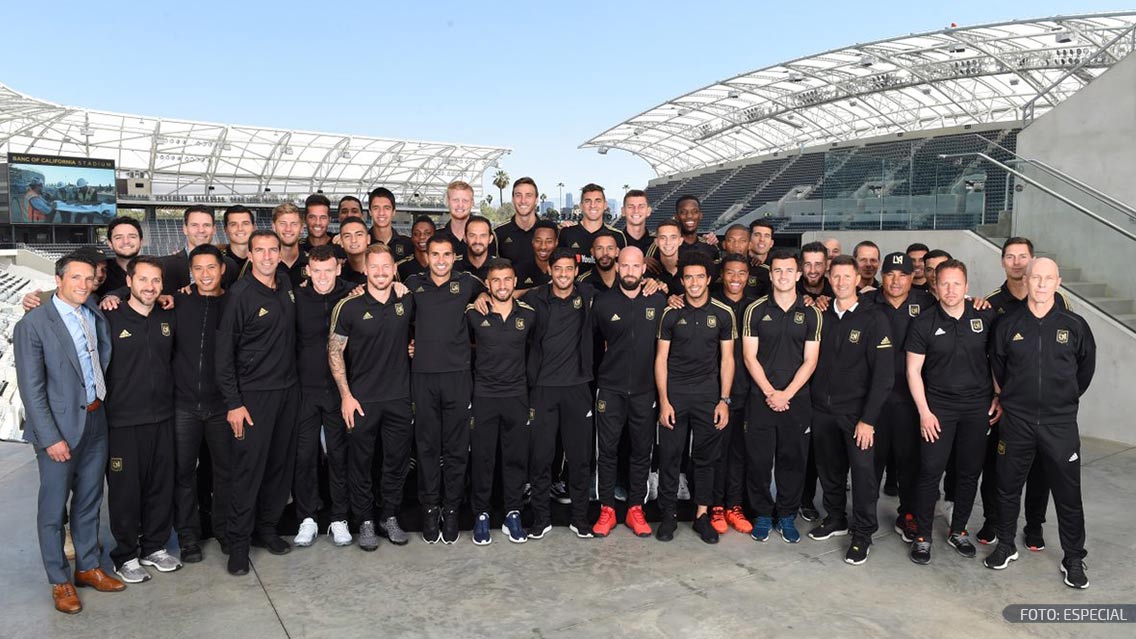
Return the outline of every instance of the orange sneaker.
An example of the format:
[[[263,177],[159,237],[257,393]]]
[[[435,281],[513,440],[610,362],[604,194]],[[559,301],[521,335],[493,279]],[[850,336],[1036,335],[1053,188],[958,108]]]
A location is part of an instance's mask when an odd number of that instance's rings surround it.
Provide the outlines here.
[[[606,506],[601,506],[601,510],[598,519],[592,528],[593,535],[597,537],[606,537],[617,524],[616,514],[613,508]]]
[[[634,533],[638,537],[650,537],[652,533],[651,528],[646,521],[643,511],[642,506],[636,505],[629,509],[626,516],[626,524]]]
[[[715,506],[710,509],[710,520],[711,526],[719,535],[724,534],[728,531],[729,527],[726,520],[724,508],[720,506]]]
[[[751,523],[746,517],[740,505],[735,505],[725,512],[725,519],[727,523],[740,533],[748,534],[752,532],[753,528]]]

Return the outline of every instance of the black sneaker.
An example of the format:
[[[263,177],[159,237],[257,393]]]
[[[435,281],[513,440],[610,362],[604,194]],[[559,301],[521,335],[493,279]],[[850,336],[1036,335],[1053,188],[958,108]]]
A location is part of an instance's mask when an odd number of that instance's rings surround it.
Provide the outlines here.
[[[997,541],[997,535],[996,530],[993,524],[989,522],[985,522],[981,529],[976,533],[975,538],[978,543],[985,545],[991,544]]]
[[[903,541],[909,544],[913,542],[917,535],[917,527],[914,518],[911,514],[897,516],[894,526],[895,532],[900,535]]]
[[[444,544],[454,544],[458,541],[460,534],[459,534],[458,511],[452,508],[449,508],[442,512],[442,540]]]
[[[274,555],[281,555],[288,554],[291,550],[291,546],[287,541],[275,534],[255,534],[251,540],[252,547],[264,548]]]
[[[532,539],[541,539],[552,530],[551,520],[547,519],[534,519],[533,525],[528,528],[527,538]]]
[[[425,542],[429,544],[434,544],[441,540],[441,534],[439,526],[440,510],[437,506],[425,508],[423,511],[422,535]]]
[[[1045,550],[1045,542],[1041,526],[1034,527],[1028,526],[1024,526],[1023,531],[1024,544],[1030,551],[1039,552]]]
[[[1062,560],[1061,571],[1064,577],[1063,581],[1068,586],[1072,588],[1085,589],[1089,588],[1089,581],[1085,572],[1087,568],[1082,559],[1067,559]]]
[[[569,529],[579,538],[584,539],[593,538],[594,536],[591,526],[585,523],[570,523]]]
[[[995,570],[1002,570],[1009,566],[1010,562],[1017,560],[1019,556],[1015,546],[1011,544],[1004,543],[1000,541],[997,545],[994,550],[984,561],[984,565],[988,568]]]
[[[198,544],[191,544],[181,548],[180,555],[181,561],[185,563],[200,563],[203,559],[203,552]]]
[[[808,534],[811,539],[819,541],[826,540],[835,536],[844,536],[848,534],[848,527],[846,522],[842,521],[834,521],[826,517],[820,524],[812,529]]]
[[[677,516],[674,514],[667,514],[665,513],[656,531],[656,537],[659,541],[668,542],[672,540],[677,529]]]
[[[870,549],[870,539],[862,539],[854,537],[846,553],[845,562],[852,565],[860,565],[866,562]]]
[[[810,504],[806,504],[799,509],[799,513],[802,519],[809,522],[819,519],[820,515],[818,510]]]
[[[717,544],[719,541],[719,533],[713,527],[708,513],[704,513],[695,520],[693,524],[693,529],[700,537],[703,542],[709,544]]]
[[[567,505],[572,503],[568,488],[565,481],[559,481],[553,483],[550,489],[550,496],[556,501],[561,504]]]
[[[949,533],[947,540],[948,544],[952,546],[960,555],[966,558],[974,558],[976,555],[976,548],[970,540],[968,532],[965,529],[957,533]]]
[[[227,569],[230,574],[236,576],[240,576],[247,575],[249,571],[249,560],[247,550],[235,550],[229,554],[227,564]]]
[[[913,563],[921,565],[929,564],[931,560],[931,542],[923,537],[917,537],[912,544],[909,554],[909,558]]]

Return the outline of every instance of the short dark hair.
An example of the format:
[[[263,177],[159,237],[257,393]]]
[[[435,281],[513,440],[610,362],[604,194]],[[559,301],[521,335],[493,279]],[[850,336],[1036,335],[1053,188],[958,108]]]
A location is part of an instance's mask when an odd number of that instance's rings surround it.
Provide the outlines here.
[[[484,223],[488,228],[491,234],[492,232],[492,223],[487,217],[480,215],[471,215],[467,220],[466,226],[468,230],[469,224],[476,222],[480,223]]]
[[[676,219],[672,218],[668,218],[660,222],[656,227],[656,235],[660,229],[666,226],[671,226],[677,228],[681,234],[682,229],[682,225]]]
[[[516,190],[518,186],[523,185],[531,185],[535,191],[540,192],[533,178],[525,176],[526,177],[521,177],[514,181],[512,187],[512,191]]]
[[[803,260],[804,253],[822,253],[827,261],[828,252],[825,246],[820,241],[814,241],[806,244],[801,248],[800,252]]]
[[[755,228],[768,228],[771,234],[775,231],[773,223],[763,218],[759,218],[752,221],[749,225],[749,232],[752,234]]]
[[[108,239],[112,235],[115,228],[124,224],[132,226],[137,230],[140,240],[143,236],[143,231],[140,222],[136,219],[128,216],[120,215],[110,221],[107,226],[107,235]]]
[[[274,239],[279,245],[283,245],[279,237],[274,231],[266,229],[257,229],[251,233],[248,241],[248,245],[251,251],[254,240],[263,237],[268,237]]]
[[[485,266],[485,270],[486,274],[498,270],[510,270],[516,273],[515,269],[512,263],[509,259],[501,257],[495,257],[488,260]]]
[[[435,244],[445,243],[449,245],[451,249],[451,251],[456,253],[457,247],[455,240],[449,233],[436,233],[427,241],[427,251],[429,251],[430,247]]]
[[[837,266],[852,266],[855,270],[858,266],[855,259],[849,255],[843,253],[834,257],[833,257],[829,265],[830,269]]]
[[[750,268],[750,263],[747,257],[743,255],[735,253],[724,256],[720,263],[720,268],[724,271],[727,264],[734,263],[742,263],[748,272]]]
[[[157,268],[159,272],[163,272],[162,262],[157,257],[143,255],[139,255],[131,259],[127,265],[126,272],[128,277],[132,277],[134,276],[139,265],[149,265]]]
[[[605,227],[601,227],[592,237],[593,245],[594,247],[595,240],[604,237],[609,237],[613,239],[618,247],[618,242],[617,235],[612,231]]]
[[[966,265],[962,261],[951,258],[941,263],[935,268],[936,276],[936,282],[942,272],[949,269],[960,269],[964,276],[964,279],[968,279],[968,274]]]
[[[549,258],[549,265],[551,265],[562,259],[568,259],[572,260],[574,264],[577,262],[577,257],[575,252],[568,248],[564,247],[555,248]]]
[[[379,198],[383,198],[388,199],[393,209],[397,209],[397,205],[395,196],[392,191],[385,187],[379,186],[369,192],[368,197],[368,207],[372,207],[374,199]]]
[[[784,260],[789,259],[793,260],[796,266],[797,270],[801,270],[801,258],[796,251],[786,248],[779,248],[773,250],[767,259],[766,263],[772,267],[774,260]]]
[[[606,194],[605,193],[603,187],[597,184],[593,183],[589,183],[582,187],[581,192],[581,199],[585,195],[590,192],[600,192],[602,196]]]
[[[188,221],[191,214],[198,213],[202,213],[208,215],[212,219],[215,217],[212,209],[203,205],[193,205],[187,208],[186,208],[183,214],[183,224],[188,224]]]
[[[852,255],[855,258],[861,248],[874,248],[879,255],[880,250],[877,244],[869,240],[864,240],[855,245]]]
[[[223,214],[223,226],[227,226],[232,215],[241,214],[247,214],[250,216],[250,220],[255,224],[255,215],[253,211],[242,205],[237,204],[226,208]]]
[[[1002,245],[1001,257],[1005,257],[1007,250],[1009,246],[1019,244],[1027,246],[1031,257],[1034,257],[1034,246],[1031,240],[1024,237],[1017,236],[1008,238]]]
[[[68,265],[75,262],[87,264],[93,268],[97,268],[96,262],[89,252],[85,252],[80,250],[76,250],[63,256],[56,261],[55,266],[55,276],[62,278]]]
[[[309,212],[310,208],[314,206],[324,206],[330,210],[331,206],[330,200],[325,195],[317,193],[308,196],[305,200],[304,204],[305,214]]]
[[[224,256],[220,249],[209,243],[196,246],[189,254],[189,260],[191,264],[194,258],[201,255],[213,256],[217,260],[219,264],[224,264]]]
[[[631,189],[624,193],[623,204],[626,205],[627,199],[635,197],[641,197],[648,200],[648,205],[650,204],[647,194],[644,190],[638,189]]]
[[[924,257],[924,261],[941,258],[953,259],[950,253],[944,250],[940,249],[931,249]]]
[[[928,246],[922,243],[917,242],[911,244],[906,248],[905,253],[909,254],[914,251],[920,251],[927,252],[930,250]]]
[[[325,244],[312,247],[307,253],[308,262],[316,261],[321,262],[336,259],[336,253],[332,244]]]
[[[712,275],[713,267],[713,262],[709,256],[699,251],[691,251],[679,261],[678,268],[680,276],[684,276],[687,267],[703,267],[708,277]]]
[[[684,202],[689,201],[694,201],[698,206],[700,210],[701,206],[701,203],[698,197],[692,194],[684,194],[678,198],[675,204],[675,212],[677,213]]]
[[[543,229],[549,229],[553,231],[555,237],[559,235],[559,228],[556,223],[549,220],[541,219],[535,223],[532,230],[535,235],[536,230]]]
[[[428,224],[432,229],[436,230],[437,228],[435,221],[427,215],[420,215],[413,221],[412,227],[421,224]]]
[[[361,217],[357,216],[350,216],[340,221],[340,232],[342,232],[344,227],[350,224],[357,224],[362,225],[365,231],[369,232],[366,222]]]
[[[359,205],[359,209],[363,208],[362,202],[355,196],[348,195],[341,198],[340,199],[337,204],[337,211],[342,208],[344,202],[352,201]]]
[[[745,225],[736,223],[729,226],[726,230],[724,235],[728,235],[730,232],[739,230],[748,234],[751,232]]]

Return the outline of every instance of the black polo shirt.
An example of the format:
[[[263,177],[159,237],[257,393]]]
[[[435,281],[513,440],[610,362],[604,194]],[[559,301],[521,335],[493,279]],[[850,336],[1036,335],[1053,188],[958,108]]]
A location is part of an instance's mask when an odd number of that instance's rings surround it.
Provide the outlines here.
[[[957,320],[947,314],[939,303],[923,312],[910,325],[905,344],[906,352],[925,355],[922,375],[928,402],[944,408],[961,410],[988,408],[993,394],[991,372],[987,354],[989,340],[995,315],[992,309],[975,311],[971,302],[967,301],[961,318]]]
[[[822,287],[820,292],[815,294],[809,291],[805,286],[805,279],[803,274],[797,285],[797,291],[799,295],[806,296],[814,299],[820,296],[825,296],[831,299],[835,298],[835,294],[827,277],[822,278]],[[768,267],[765,270],[768,279]]]
[[[248,257],[241,257],[236,255],[232,250],[230,244],[226,244],[221,249],[223,255],[231,260],[233,265],[235,266],[237,275],[243,273],[248,262]]]
[[[342,260],[347,260],[347,255],[342,245],[331,242],[331,243],[326,244],[331,247],[337,259]],[[311,244],[309,237],[305,237],[305,239],[300,242],[300,250],[305,255],[315,246]]]
[[[749,392],[749,375],[744,363],[742,336],[740,332],[735,340],[734,354],[735,358],[735,372],[734,381],[731,387],[731,410],[744,409],[747,396]],[[736,302],[731,300],[722,292],[711,294],[715,299],[729,307],[733,313],[736,321],[744,317],[746,309],[759,298],[749,296],[743,291],[742,298]],[[744,330],[744,324],[739,324],[735,330]]]
[[[487,256],[484,262],[479,266],[474,266],[471,260],[468,258],[460,262],[456,262],[454,268],[461,271],[469,274],[473,276],[484,285],[488,272],[488,266],[489,262],[493,257]]]
[[[892,349],[895,356],[895,378],[890,397],[894,401],[912,402],[906,375],[906,350],[902,347],[905,345],[910,324],[924,312],[933,309],[938,303],[929,293],[912,288],[908,296],[898,307],[894,307],[889,303],[881,290],[870,292],[861,297],[861,302],[875,305],[888,319],[892,341],[900,347]]]
[[[339,279],[354,285],[366,285],[367,281],[367,277],[366,273],[356,271],[348,260],[341,265]]]
[[[623,232],[607,224],[603,224],[594,232],[590,232],[581,223],[561,229],[559,235],[559,246],[572,250],[576,255],[578,264],[594,264],[594,259],[591,254],[591,250],[595,237],[605,230],[615,235],[617,246],[621,249],[627,245],[626,239]]]
[[[986,298],[996,316],[995,320],[1027,305],[1027,297],[1017,298],[1012,295],[1008,286],[1008,282],[1004,281],[1001,286],[990,293]],[[1054,305],[1060,310],[1071,310],[1071,303],[1063,293],[1057,291],[1054,296]]]
[[[289,267],[282,259],[277,266],[278,271],[286,275],[293,288],[297,287],[306,279],[305,268],[307,265],[307,256],[305,252],[301,251],[295,262]]]
[[[579,283],[587,283],[594,287],[599,294],[613,289],[618,288],[618,274],[613,282],[612,286],[608,286],[600,275],[594,271],[594,265],[592,269],[578,276],[576,280]],[[613,265],[613,272],[615,272],[615,268]]]
[[[810,391],[815,409],[834,415],[850,416],[873,426],[877,423],[880,411],[890,392],[894,379],[894,355],[887,350],[895,348],[886,316],[872,304],[858,302],[841,314],[837,314],[835,301],[822,313],[821,346],[817,367],[810,381]]]
[[[638,247],[646,256],[655,245],[655,238],[648,229],[641,238],[635,238],[624,228],[623,233],[628,246]]]
[[[123,268],[119,266],[115,257],[110,257],[105,259],[106,278],[103,284],[97,289],[96,293],[101,296],[105,296],[109,292],[114,291],[127,286],[126,279],[127,274]]]
[[[746,309],[743,321],[743,337],[758,337],[757,359],[770,383],[777,389],[785,389],[791,382],[804,360],[805,342],[820,340],[823,323],[822,314],[814,307],[806,306],[802,297],[798,295],[789,310],[783,310],[771,296],[761,298]],[[799,392],[798,397],[809,398],[809,387],[807,383]]]
[[[146,317],[140,314],[124,299],[115,310],[106,312],[113,353],[106,374],[106,414],[108,426],[113,428],[151,424],[173,419],[174,410],[173,349],[176,320],[172,311],[163,310],[156,305]]]
[[[653,393],[655,389],[653,368],[659,321],[667,305],[667,297],[660,293],[646,295],[641,292],[631,299],[617,286],[613,290],[598,294],[593,302],[592,316],[597,338],[606,343],[606,349],[598,373],[598,387],[606,391],[634,394]]]
[[[438,373],[470,371],[470,356],[469,335],[465,312],[468,305],[485,289],[478,280],[468,273],[453,271],[450,279],[437,286],[429,274],[413,275],[405,283],[414,297],[416,315],[414,319],[415,337],[415,356],[412,362],[412,372],[417,373]]]
[[[285,390],[296,384],[295,317],[295,298],[287,277],[278,271],[274,289],[264,285],[252,274],[240,278],[227,292],[227,299],[217,332],[216,374],[228,411],[245,405],[242,394],[251,391]]]
[[[328,293],[324,294],[318,293],[310,281],[305,285],[294,289],[296,300],[297,330],[297,366],[302,388],[319,391],[335,391],[336,386],[328,364],[327,347],[333,309],[352,289],[353,285],[341,279],[337,279]]]
[[[667,295],[683,295],[686,290],[682,281],[681,269],[672,274],[664,267],[657,273],[649,273],[645,276],[656,279],[667,286]]]
[[[392,290],[386,303],[378,301],[367,290],[360,294],[348,296],[338,303],[332,313],[331,324],[335,334],[349,338],[344,352],[349,387],[353,396],[361,403],[407,399],[410,395],[410,359],[408,353],[411,323],[415,310],[415,299],[411,294],[397,299]]]
[[[516,214],[511,220],[497,227],[494,232],[497,240],[498,254],[502,257],[509,259],[515,265],[535,259],[532,245],[532,239],[535,228],[536,221],[534,217],[533,226],[526,231],[522,229],[516,222]]]
[[[536,264],[534,259],[518,263],[514,263],[514,267],[517,278],[516,289],[526,289],[550,283],[552,278],[549,273],[541,270]]]
[[[534,385],[556,387],[574,386],[589,381],[581,372],[581,333],[586,327],[589,332],[592,328],[583,326],[587,314],[584,307],[587,302],[577,286],[569,297],[563,299],[553,294],[548,295],[548,317],[543,319],[546,329],[540,343],[542,356],[541,365],[536,375]]]
[[[373,227],[369,236],[371,244],[382,243],[387,245],[396,263],[407,257],[413,256],[414,252],[414,242],[408,237],[400,234],[391,226],[392,237],[389,242],[383,242],[375,237]]]
[[[413,254],[397,263],[397,269],[399,280],[405,283],[412,275],[427,274],[429,269],[428,265],[424,265],[419,263],[416,257]]]
[[[666,308],[661,319],[657,336],[659,340],[671,342],[667,363],[667,386],[668,396],[682,395],[691,396],[718,395],[721,391],[719,382],[720,342],[737,339],[734,314],[727,305],[711,298],[702,307],[694,307],[687,301],[683,308]]]
[[[527,344],[535,324],[536,311],[524,301],[515,300],[511,312],[505,318],[494,312],[483,315],[470,305],[466,312],[472,338],[480,355],[475,359],[474,397],[493,398],[527,396],[526,365]]]

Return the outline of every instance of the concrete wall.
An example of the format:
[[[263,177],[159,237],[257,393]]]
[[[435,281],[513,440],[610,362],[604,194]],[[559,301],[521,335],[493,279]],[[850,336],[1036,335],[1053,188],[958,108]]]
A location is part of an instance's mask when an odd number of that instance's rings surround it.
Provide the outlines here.
[[[1136,152],[1136,55],[1130,55],[1093,82],[1038,119],[1019,135],[1017,145],[1018,155],[1043,161],[1079,179],[1132,206],[1136,206]],[[1136,241],[1130,240],[1029,185],[1014,197],[1013,234],[1030,237],[1041,251],[1057,254],[1059,260],[1083,268],[1084,280],[1107,283],[1114,297],[1136,298],[1136,278],[1130,277],[1131,265],[1136,258]],[[1114,210],[1047,178],[1047,185],[1134,233],[1136,226]]]
[[[1095,379],[1081,402],[1079,417],[1081,434],[1136,445],[1136,429],[1131,428],[1131,416],[1136,414],[1136,367],[1136,337],[1105,314],[1095,310],[1074,294],[1062,289],[1071,299],[1075,311],[1084,317],[1092,329],[1097,345],[1097,364]],[[802,243],[834,237],[840,241],[844,252],[850,254],[856,243],[866,239],[878,243],[883,254],[904,250],[908,244],[919,241],[933,248],[944,249],[968,265],[971,294],[985,295],[1004,280],[999,249],[973,232],[965,231],[842,231],[804,233]]]

